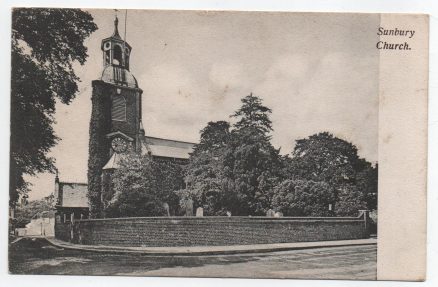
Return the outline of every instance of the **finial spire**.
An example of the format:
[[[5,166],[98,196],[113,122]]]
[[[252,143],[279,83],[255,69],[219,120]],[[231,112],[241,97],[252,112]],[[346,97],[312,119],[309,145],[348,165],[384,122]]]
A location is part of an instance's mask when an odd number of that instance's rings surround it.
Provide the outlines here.
[[[114,8],[115,12],[114,28],[114,32],[112,36],[114,37],[121,38],[119,34],[118,27],[118,22],[117,11],[119,10],[115,9]]]

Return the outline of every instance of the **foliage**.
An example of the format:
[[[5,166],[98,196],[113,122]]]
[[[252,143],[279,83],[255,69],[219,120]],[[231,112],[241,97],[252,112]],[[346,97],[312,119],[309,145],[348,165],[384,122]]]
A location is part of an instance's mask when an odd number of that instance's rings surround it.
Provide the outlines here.
[[[294,175],[300,178],[317,181],[324,181],[336,185],[352,182],[354,180],[355,170],[359,160],[356,147],[350,143],[341,139],[335,137],[331,134],[326,132],[316,134],[304,139],[297,140],[293,153],[293,160],[292,162]]]
[[[345,185],[341,187],[338,191],[338,200],[337,198],[335,213],[339,216],[357,216],[359,210],[367,209],[366,204],[364,191],[359,189],[356,185],[350,184],[349,185]]]
[[[105,136],[110,129],[111,119],[110,107],[111,101],[109,101],[110,89],[103,85],[97,84],[93,82],[92,107],[89,130],[89,147],[88,170],[87,174],[88,180],[88,191],[87,195],[90,207],[90,218],[98,218],[102,216],[103,209],[102,198],[102,170],[110,156],[110,141]]]
[[[181,168],[177,165],[171,163],[155,161],[148,156],[143,156],[133,153],[123,157],[119,163],[120,167],[115,171],[112,178],[115,194],[113,199],[105,211],[106,217],[122,217],[145,216],[162,216],[167,214],[163,206],[165,202],[168,204],[174,214],[178,208],[178,198],[174,192],[182,187],[183,181]]]
[[[16,206],[15,213],[15,217],[13,229],[18,228],[24,228],[26,224],[28,224],[35,215],[44,211],[48,211],[53,213],[54,207],[54,198],[53,194],[39,200],[35,200],[28,202],[23,201],[23,203]]]
[[[337,194],[337,198],[335,209],[337,215],[357,215],[357,210],[366,208],[373,209],[377,209],[377,166],[373,167],[370,163],[363,159],[359,158],[357,147],[346,141],[335,137],[331,134],[326,132],[316,134],[304,139],[297,140],[296,145],[292,154],[294,156],[288,162],[289,178],[325,182],[334,187]]]
[[[189,198],[193,200],[195,206],[199,206],[203,207],[205,215],[225,215],[230,203],[232,199],[232,195],[227,187],[228,180],[225,176],[224,172],[223,157],[230,139],[230,126],[228,122],[222,121],[216,122],[209,122],[205,128],[201,132],[200,143],[195,146],[188,165],[185,168],[186,173],[185,180],[187,187],[179,192],[179,196],[183,199]]]
[[[266,139],[271,139],[267,134],[274,130],[272,128],[272,123],[268,115],[272,113],[271,109],[270,109],[262,104],[262,100],[251,93],[250,95],[245,97],[241,99],[242,105],[231,117],[238,119],[238,122],[234,124],[235,131],[248,131],[254,132],[262,136]]]
[[[322,182],[317,182],[309,180],[285,180],[274,189],[273,206],[274,210],[282,212],[286,216],[332,216],[334,212],[329,210],[329,204],[333,205],[336,199],[336,195],[334,190],[328,183]]]
[[[356,174],[356,184],[358,187],[364,194],[363,200],[366,202],[366,208],[371,211],[377,210],[378,190],[378,164],[376,164],[374,168],[368,161],[367,163],[364,159],[360,159],[364,162],[364,168]]]
[[[79,79],[74,72],[73,67],[74,63],[84,64],[87,57],[87,49],[83,44],[84,40],[97,28],[90,14],[79,9],[15,8],[12,12],[11,97],[10,180],[10,206],[15,206],[20,196],[28,192],[29,183],[24,180],[23,175],[27,174],[32,176],[36,173],[55,170],[54,159],[46,156],[50,149],[56,144],[59,139],[54,133],[53,128],[56,98],[66,104],[70,103],[78,91],[77,83]]]
[[[278,150],[271,145],[269,134],[272,130],[272,123],[269,117],[271,110],[263,104],[261,99],[251,94],[242,99],[242,105],[231,117],[237,119],[231,132],[229,123],[222,121],[209,123],[201,132],[201,139],[199,144],[195,146],[194,151],[190,158],[190,162],[186,169],[186,178],[187,188],[179,192],[181,197],[191,197],[196,206],[202,206],[206,215],[225,215],[228,210],[234,215],[257,215],[264,214],[270,208],[274,188],[281,176],[282,165]]]
[[[196,144],[192,155],[205,154],[212,153],[212,155],[217,156],[221,154],[226,147],[229,142],[230,138],[230,123],[223,121],[219,121],[215,122],[209,122],[205,128],[200,131],[201,136],[199,144]]]
[[[272,123],[269,118],[271,110],[263,105],[261,99],[251,94],[242,99],[242,106],[231,116],[238,120],[233,126],[230,142],[226,150],[224,158],[224,164],[226,176],[232,180],[235,194],[237,201],[231,213],[238,215],[263,215],[271,206],[271,202],[273,194],[273,187],[278,183],[281,172],[281,159],[279,155],[279,150],[275,149],[270,142],[270,136],[269,134],[272,130]]]
[[[238,119],[230,132],[228,122],[210,122],[201,132],[200,144],[196,145],[186,170],[187,188],[179,192],[181,197],[193,199],[196,206],[202,206],[207,215],[222,215],[229,211],[234,215],[264,215],[268,209],[273,208],[287,215],[302,216],[310,216],[357,215],[357,210],[367,208],[372,210],[377,208],[377,169],[364,159],[359,158],[356,146],[327,132],[316,134],[304,139],[298,140],[291,156],[280,156],[279,151],[272,146],[270,134],[272,130],[272,123],[269,118],[271,110],[263,105],[261,99],[252,95],[242,98],[242,105],[231,117]],[[331,204],[332,210],[328,210]]]

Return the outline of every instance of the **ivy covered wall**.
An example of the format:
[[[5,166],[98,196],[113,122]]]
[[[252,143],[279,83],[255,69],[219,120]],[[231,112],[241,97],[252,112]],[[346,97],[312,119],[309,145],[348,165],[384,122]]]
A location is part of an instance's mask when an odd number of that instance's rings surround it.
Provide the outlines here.
[[[101,178],[102,174],[102,169],[108,160],[110,155],[110,141],[104,136],[111,131],[111,94],[114,89],[109,85],[100,80],[92,81],[93,90],[92,95],[92,110],[89,131],[89,148],[88,171],[88,197],[90,209],[90,218],[98,218],[102,217],[103,206],[101,197],[102,187],[102,182]]]
[[[92,95],[92,112],[90,121],[89,136],[88,184],[88,197],[90,209],[90,218],[97,218],[103,217],[103,213],[105,196],[103,192],[109,192],[111,179],[111,174],[103,175],[102,169],[110,158],[111,140],[106,137],[108,133],[119,131],[133,138],[138,141],[140,125],[139,127],[141,108],[141,98],[142,90],[137,88],[121,87],[100,80],[92,81],[93,90]],[[111,113],[112,98],[121,96],[125,97],[126,103],[126,121],[120,121],[112,120]]]

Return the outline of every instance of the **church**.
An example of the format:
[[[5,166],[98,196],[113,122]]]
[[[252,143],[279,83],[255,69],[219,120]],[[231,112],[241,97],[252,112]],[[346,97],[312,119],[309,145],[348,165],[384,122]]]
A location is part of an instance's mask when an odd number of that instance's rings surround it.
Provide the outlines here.
[[[149,155],[155,160],[171,161],[180,164],[186,164],[194,147],[195,143],[147,136],[142,121],[142,92],[135,77],[130,71],[130,57],[132,48],[120,35],[118,29],[118,19],[116,15],[114,22],[114,31],[111,36],[102,40],[101,45],[103,64],[101,78],[92,81],[92,110],[89,129],[88,183],[61,182],[56,175],[55,182],[55,191],[57,215],[57,219],[64,222],[72,219],[87,218],[90,214],[94,217],[100,217],[99,211],[102,210],[104,198],[111,193],[111,175],[117,167],[121,157],[125,152],[133,151],[143,155]]]

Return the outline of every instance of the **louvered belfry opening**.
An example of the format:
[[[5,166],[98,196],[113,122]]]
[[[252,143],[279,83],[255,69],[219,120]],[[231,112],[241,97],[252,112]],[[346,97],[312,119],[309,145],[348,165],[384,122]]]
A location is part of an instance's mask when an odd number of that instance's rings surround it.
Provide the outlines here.
[[[111,111],[112,119],[116,121],[126,121],[126,100],[123,96],[119,95],[118,95],[114,97],[112,101],[112,109]]]

